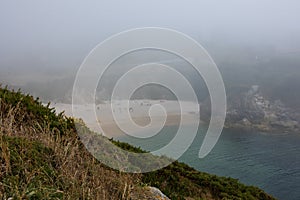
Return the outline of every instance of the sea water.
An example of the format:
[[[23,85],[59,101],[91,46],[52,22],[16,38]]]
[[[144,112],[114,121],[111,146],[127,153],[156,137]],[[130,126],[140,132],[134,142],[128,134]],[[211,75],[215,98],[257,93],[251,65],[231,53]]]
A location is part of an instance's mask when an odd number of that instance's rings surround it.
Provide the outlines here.
[[[239,179],[242,183],[259,187],[275,197],[279,199],[288,200],[296,200],[300,199],[300,134],[284,133],[286,134],[278,134],[231,130],[223,130],[219,141],[209,155],[202,159],[198,158],[199,150],[206,132],[206,127],[200,127],[198,131],[197,135],[188,149],[180,158],[179,161],[183,162],[193,167],[198,170],[221,176],[225,176]],[[157,150],[169,143],[176,133],[178,127],[174,126],[164,127],[156,136],[145,139],[140,139],[128,136],[117,139],[142,148],[149,151]]]

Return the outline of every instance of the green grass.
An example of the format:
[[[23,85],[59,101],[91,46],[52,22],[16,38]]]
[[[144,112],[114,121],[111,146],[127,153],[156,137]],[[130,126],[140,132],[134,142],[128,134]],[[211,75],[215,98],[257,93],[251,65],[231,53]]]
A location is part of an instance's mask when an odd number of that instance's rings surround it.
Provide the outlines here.
[[[16,199],[139,199],[142,193],[147,193],[143,189],[146,185],[156,187],[172,199],[275,199],[258,188],[242,184],[236,179],[221,177],[200,172],[183,163],[176,162],[160,170],[142,174],[127,174],[116,171],[100,163],[87,151],[77,135],[75,127],[75,121],[61,113],[57,114],[49,105],[43,106],[41,102],[29,95],[24,95],[19,91],[11,91],[6,88],[0,88],[0,151],[0,198],[5,199],[12,197]],[[128,144],[103,137],[92,132],[80,121],[79,126],[88,137],[86,138],[104,145],[108,142],[112,142],[123,149],[133,152],[140,153],[146,152],[140,148],[134,147]],[[151,156],[141,162],[145,165],[153,164],[154,160],[160,162],[169,159],[165,157]],[[129,157],[124,164],[137,169],[141,167],[135,159]],[[108,156],[104,159],[110,160],[112,158]]]
[[[2,136],[0,149],[2,153],[0,160],[0,164],[9,163],[5,165],[6,167],[5,172],[1,178],[2,190],[4,199],[11,197],[15,199],[22,199],[26,198],[35,199],[41,199],[62,198],[63,194],[61,190],[63,185],[63,180],[59,179],[56,167],[55,156],[53,150],[44,146],[42,143],[29,141],[24,138]]]

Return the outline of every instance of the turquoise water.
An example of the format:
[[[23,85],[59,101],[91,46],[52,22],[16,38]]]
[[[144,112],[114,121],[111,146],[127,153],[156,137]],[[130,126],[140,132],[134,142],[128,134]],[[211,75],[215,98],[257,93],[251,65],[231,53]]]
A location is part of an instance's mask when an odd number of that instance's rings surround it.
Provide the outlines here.
[[[202,159],[198,159],[198,154],[205,132],[205,128],[200,128],[196,137],[192,144],[189,148],[179,160],[188,164],[198,170],[221,176],[227,176],[235,178],[248,185],[258,186],[279,199],[288,200],[300,200],[300,134],[266,134],[255,132],[236,131],[230,130],[224,130],[216,146],[208,156]],[[123,137],[118,139],[141,147],[146,150],[155,150],[167,144],[173,137],[178,127],[165,127],[160,133],[153,137],[145,139],[139,139],[131,137]]]

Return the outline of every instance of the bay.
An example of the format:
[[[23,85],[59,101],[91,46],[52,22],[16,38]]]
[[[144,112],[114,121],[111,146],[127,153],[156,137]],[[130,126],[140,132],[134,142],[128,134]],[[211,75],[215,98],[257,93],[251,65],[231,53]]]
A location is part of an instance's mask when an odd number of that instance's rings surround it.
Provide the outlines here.
[[[206,133],[206,127],[200,127],[198,131],[197,135],[188,149],[180,158],[179,161],[183,162],[195,168],[195,169],[213,174],[239,179],[242,183],[259,187],[279,199],[288,200],[296,200],[300,199],[300,135],[291,133],[279,134],[252,132],[241,130],[233,130],[227,129],[223,130],[222,134],[216,145],[209,155],[202,159],[198,158],[198,153],[204,137]],[[170,142],[176,133],[178,127],[174,126],[165,127],[155,136],[145,139],[141,139],[128,136],[115,139],[120,140],[149,151],[153,151],[163,147]]]

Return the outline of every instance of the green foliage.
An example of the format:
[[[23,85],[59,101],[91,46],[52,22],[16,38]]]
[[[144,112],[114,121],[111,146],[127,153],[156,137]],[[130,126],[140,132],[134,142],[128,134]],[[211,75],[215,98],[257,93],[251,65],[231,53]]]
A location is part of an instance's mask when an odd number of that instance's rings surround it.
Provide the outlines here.
[[[43,125],[48,124],[50,129],[55,129],[61,134],[65,133],[69,129],[74,129],[74,122],[72,118],[65,117],[63,113],[56,114],[54,108],[50,108],[50,102],[45,107],[39,100],[39,98],[34,99],[33,96],[28,95],[23,95],[20,90],[16,91],[10,90],[7,87],[3,88],[0,87],[0,109],[3,115],[8,114],[11,108],[17,108],[18,110],[15,117],[15,121],[16,125],[23,123],[36,122]],[[10,105],[10,107],[4,106],[6,105]]]
[[[0,154],[0,163],[2,166],[6,166],[6,173],[1,177],[2,193],[5,194],[4,199],[11,197],[14,199],[38,199],[61,198],[62,196],[61,188],[63,184],[61,180],[60,181],[56,169],[55,158],[52,150],[42,145],[41,143],[29,141],[23,138],[2,136],[1,141],[0,151],[5,153]]]
[[[19,199],[59,199],[64,198],[64,193],[74,185],[75,180],[71,181],[58,171],[59,163],[54,150],[38,142],[19,137],[6,136],[1,133],[0,142],[0,166],[5,166],[5,170],[0,168],[0,193],[4,194],[3,198],[13,197]],[[197,199],[275,199],[258,188],[241,184],[238,180],[230,178],[220,177],[197,171],[185,164],[176,161],[170,165],[157,171],[141,174],[139,177],[140,181],[140,185],[150,185],[158,188],[164,193],[172,199],[186,199],[187,197]],[[84,162],[77,166],[69,164],[78,172],[85,175],[81,177],[91,177],[100,169],[108,173],[116,175],[113,170],[103,166],[99,163],[94,162],[92,156],[88,154],[84,154],[83,145],[79,142],[75,129],[75,123],[73,119],[65,117],[63,113],[56,114],[54,109],[49,107],[49,104],[45,106],[38,100],[29,95],[24,95],[19,91],[11,91],[6,88],[0,88],[0,104],[1,118],[9,117],[10,110],[15,110],[14,115],[14,126],[21,126],[25,124],[29,124],[33,126],[41,125],[49,128],[50,132],[54,134],[58,133],[59,136],[68,136],[70,140],[61,140],[61,145],[67,153],[72,141],[74,145],[76,144],[79,150],[76,155],[74,153],[74,161],[82,161],[82,155],[87,156],[84,158],[90,162]],[[100,138],[100,136],[90,131],[83,123],[79,121],[76,127],[82,129],[83,135],[89,136],[80,138],[105,145],[109,140],[101,136],[102,139],[95,140],[95,137]],[[132,146],[128,144],[110,139],[114,144],[130,152],[147,153],[140,148]],[[163,160],[170,160],[169,158],[163,157],[156,159],[150,156],[143,160],[145,165],[163,163]],[[139,166],[134,162],[137,158],[130,158],[126,161],[134,168]],[[88,165],[83,168],[78,168],[92,163],[95,171],[92,173]],[[83,178],[84,184],[92,184],[95,179],[89,182],[87,178]],[[109,179],[111,184],[115,185],[114,180],[120,181],[117,177]],[[116,190],[110,184],[107,191]],[[121,190],[115,193],[119,195],[124,192]],[[63,158],[69,154],[63,153]],[[134,179],[135,175],[128,175]],[[96,177],[102,179],[105,177]],[[73,155],[71,151],[69,155]],[[96,192],[96,188],[92,188]]]
[[[139,147],[135,147],[129,144],[124,142],[116,141],[112,138],[109,140],[114,144],[125,150],[130,151],[128,152],[143,153],[147,153],[147,152],[143,150]]]

